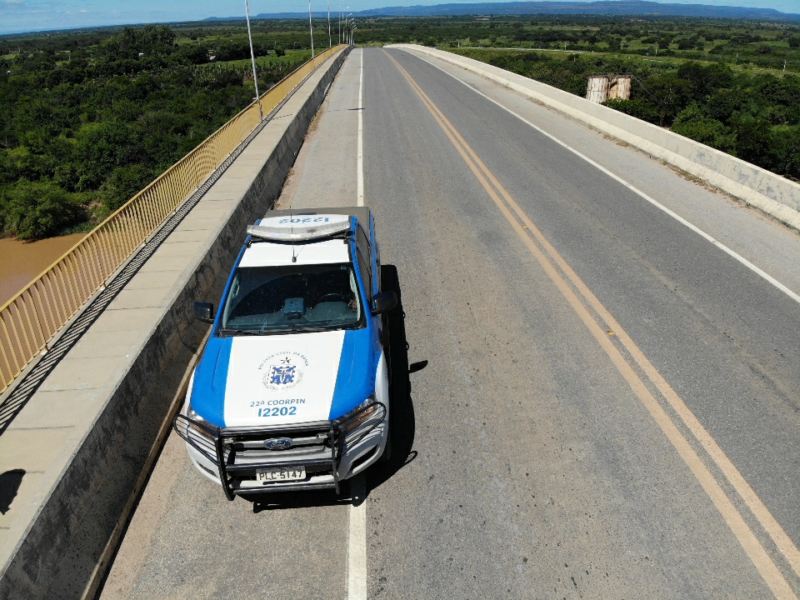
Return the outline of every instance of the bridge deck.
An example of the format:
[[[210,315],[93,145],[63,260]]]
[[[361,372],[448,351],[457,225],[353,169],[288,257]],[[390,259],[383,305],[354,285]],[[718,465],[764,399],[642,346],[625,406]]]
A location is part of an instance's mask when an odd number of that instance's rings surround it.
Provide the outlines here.
[[[105,586],[103,598],[196,597],[364,597],[408,598],[545,597],[768,597],[769,565],[758,567],[726,522],[732,513],[709,499],[708,486],[718,485],[786,584],[797,591],[800,580],[758,522],[764,511],[751,512],[632,355],[639,351],[666,380],[752,487],[794,546],[800,542],[800,421],[798,417],[800,304],[619,182],[433,66],[404,51],[354,50],[342,69],[280,201],[281,207],[338,205],[356,197],[359,61],[364,60],[364,164],[366,203],[375,211],[384,262],[398,267],[413,388],[396,388],[392,416],[401,430],[393,465],[366,478],[367,502],[355,508],[330,496],[290,497],[268,511],[241,499],[228,504],[219,489],[193,471],[177,437],[166,445]],[[800,291],[800,236],[626,148],[495,85],[449,67],[442,67],[583,153],[731,247],[795,291]],[[532,249],[548,255],[540,241],[528,244],[480,183],[481,176],[504,207],[500,184],[617,321],[620,328],[603,327],[598,311],[558,267],[554,276]],[[398,64],[442,114],[435,118]],[[681,438],[705,470],[675,451]],[[648,393],[655,397],[663,416],[643,402]],[[486,169],[476,167],[465,146],[472,149]],[[588,306],[589,321],[582,321],[577,306]],[[621,346],[625,332],[634,346]]]

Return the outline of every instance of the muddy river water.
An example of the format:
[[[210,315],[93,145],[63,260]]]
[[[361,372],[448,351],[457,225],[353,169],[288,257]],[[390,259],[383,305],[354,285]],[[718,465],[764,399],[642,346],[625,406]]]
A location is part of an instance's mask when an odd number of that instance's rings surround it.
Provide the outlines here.
[[[0,306],[32,280],[73,245],[85,235],[79,233],[45,239],[34,242],[23,242],[10,238],[0,239]]]

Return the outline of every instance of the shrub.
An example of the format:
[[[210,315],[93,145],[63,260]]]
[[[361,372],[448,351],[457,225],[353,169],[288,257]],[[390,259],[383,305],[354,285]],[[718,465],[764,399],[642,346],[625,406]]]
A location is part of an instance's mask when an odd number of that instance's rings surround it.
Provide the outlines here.
[[[772,166],[768,159],[773,153],[769,122],[763,119],[748,116],[743,118],[735,124],[737,142],[736,155],[745,160],[771,170]]]
[[[655,108],[652,104],[639,98],[634,98],[629,100],[613,99],[604,104],[611,108],[649,122],[658,122],[658,114]]]
[[[793,126],[782,126],[773,128],[771,138],[772,169],[776,172],[781,173],[796,180],[800,180],[800,125]]]
[[[102,198],[104,206],[109,212],[113,212],[147,185],[154,177],[151,170],[140,164],[136,164],[116,168],[101,187]]]
[[[721,122],[708,115],[696,104],[692,104],[678,114],[672,127],[673,131],[699,142],[718,149],[724,152],[733,153],[735,149],[736,137],[734,133]]]
[[[4,229],[24,240],[37,239],[57,234],[80,222],[84,216],[80,207],[72,201],[68,193],[52,182],[31,182],[23,179],[9,189],[2,204]]]

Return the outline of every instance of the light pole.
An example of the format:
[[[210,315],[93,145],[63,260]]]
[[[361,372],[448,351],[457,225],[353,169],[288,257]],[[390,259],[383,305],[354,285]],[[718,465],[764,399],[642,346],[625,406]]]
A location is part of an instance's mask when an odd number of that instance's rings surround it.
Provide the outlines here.
[[[258,86],[256,65],[249,16],[249,0],[245,0],[246,19],[249,43],[250,49],[252,69],[255,89],[255,100],[258,104],[260,120],[263,120],[263,111],[260,100],[260,96]]]
[[[311,54],[312,60],[315,56],[314,47],[313,30],[311,10],[311,0],[309,0],[308,3],[309,25],[310,34]]]
[[[327,15],[328,23],[329,43],[329,48],[333,47],[332,46],[331,26],[330,19],[330,0],[328,0],[328,1],[327,9],[328,7]]]

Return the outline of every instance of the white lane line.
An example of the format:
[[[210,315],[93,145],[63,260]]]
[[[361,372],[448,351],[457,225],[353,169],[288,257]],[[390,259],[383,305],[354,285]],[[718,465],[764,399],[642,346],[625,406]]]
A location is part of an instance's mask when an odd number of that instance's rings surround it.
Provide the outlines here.
[[[349,515],[349,529],[347,581],[347,600],[367,600],[367,575],[366,518],[365,482],[363,476],[359,476],[350,482],[353,499],[359,504],[351,504]]]
[[[800,296],[785,285],[745,258],[715,238],[648,195],[584,154],[562,141],[470,84],[460,79],[424,57],[414,54],[418,58],[431,65],[502,109],[591,165],[622,185],[712,244],[746,267],[800,305]]]
[[[364,180],[363,157],[363,78],[364,50],[360,49],[360,67],[358,112],[357,141],[357,206],[364,206]]]

